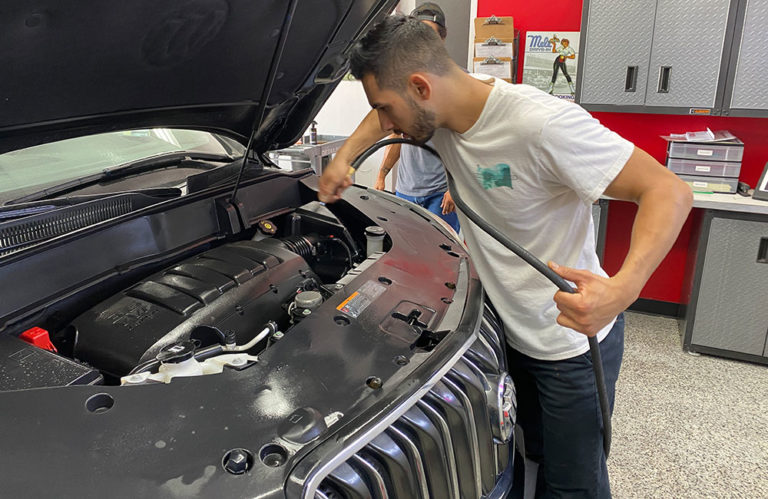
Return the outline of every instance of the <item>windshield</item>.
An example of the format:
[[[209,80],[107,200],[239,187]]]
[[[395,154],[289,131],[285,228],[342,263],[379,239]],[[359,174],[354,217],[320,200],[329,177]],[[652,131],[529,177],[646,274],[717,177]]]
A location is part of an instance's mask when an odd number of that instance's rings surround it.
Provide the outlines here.
[[[82,177],[99,173],[106,169],[165,154],[183,152],[223,155],[234,158],[241,157],[244,152],[244,147],[232,139],[203,131],[161,128],[114,132],[71,139],[32,147],[0,155],[0,204],[10,200]]]

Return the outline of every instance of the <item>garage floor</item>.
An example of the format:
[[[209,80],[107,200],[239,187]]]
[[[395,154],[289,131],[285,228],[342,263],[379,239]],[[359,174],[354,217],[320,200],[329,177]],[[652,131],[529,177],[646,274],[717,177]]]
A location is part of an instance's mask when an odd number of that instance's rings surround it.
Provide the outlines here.
[[[611,457],[608,462],[614,498],[688,498],[723,497],[768,498],[768,367],[707,356],[695,356],[682,351],[677,320],[627,312],[624,361],[617,388],[617,399],[613,422],[613,440]]]

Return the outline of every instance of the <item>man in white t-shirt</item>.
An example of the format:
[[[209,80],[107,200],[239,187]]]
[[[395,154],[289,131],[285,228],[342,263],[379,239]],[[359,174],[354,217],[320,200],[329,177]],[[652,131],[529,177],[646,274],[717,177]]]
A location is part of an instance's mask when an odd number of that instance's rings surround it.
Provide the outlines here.
[[[481,217],[550,265],[552,269],[578,287],[575,295],[557,291],[548,280],[459,213],[466,242],[481,280],[503,322],[510,353],[509,368],[517,387],[520,424],[525,433],[526,453],[540,464],[539,488],[543,496],[610,497],[610,489],[602,444],[602,426],[586,336],[598,336],[611,404],[623,352],[623,310],[636,300],[647,279],[669,250],[690,210],[693,195],[686,185],[646,153],[604,127],[579,106],[558,99],[526,85],[512,85],[497,79],[483,80],[467,74],[451,61],[442,43],[432,30],[415,20],[395,15],[379,23],[352,49],[351,62],[352,74],[360,78],[373,109],[329,164],[319,182],[320,200],[335,202],[351,181],[348,175],[350,161],[375,142],[393,131],[405,133],[421,143],[431,138],[455,182],[456,193]],[[600,268],[595,249],[590,205],[602,194],[639,204],[630,249],[621,269],[611,278]]]

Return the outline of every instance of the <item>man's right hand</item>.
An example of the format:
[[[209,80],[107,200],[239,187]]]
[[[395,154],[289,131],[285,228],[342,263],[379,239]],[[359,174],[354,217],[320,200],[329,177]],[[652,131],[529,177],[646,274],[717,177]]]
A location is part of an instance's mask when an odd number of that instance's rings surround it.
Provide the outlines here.
[[[323,173],[318,182],[318,199],[323,202],[330,203],[339,200],[344,190],[352,184],[351,174],[355,172],[351,168],[351,162],[369,147],[386,136],[388,132],[381,129],[377,112],[373,109],[366,116],[354,132],[345,142],[328,165],[324,169]]]
[[[383,191],[386,189],[385,180],[381,178],[377,178],[377,179],[374,185],[374,189],[376,190]]]
[[[352,172],[351,165],[339,157],[335,157],[325,168],[318,182],[318,199],[323,202],[330,203],[334,202],[340,199],[344,190],[352,184],[351,174]]]

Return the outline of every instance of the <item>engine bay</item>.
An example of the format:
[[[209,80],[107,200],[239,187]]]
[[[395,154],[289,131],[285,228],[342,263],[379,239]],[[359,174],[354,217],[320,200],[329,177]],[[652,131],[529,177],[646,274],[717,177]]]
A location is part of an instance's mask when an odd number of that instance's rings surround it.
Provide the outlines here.
[[[344,288],[343,281],[371,264],[392,245],[382,227],[374,225],[363,227],[354,219],[349,227],[322,203],[313,201],[274,217],[260,219],[243,236],[168,265],[87,308],[61,327],[46,334],[31,346],[26,331],[17,338],[9,334],[0,345],[1,357],[23,359],[12,363],[0,362],[0,391],[75,384],[139,384],[170,381],[173,377],[215,373],[224,368],[245,369],[255,361],[258,354],[281,339],[295,325],[310,315],[327,299]],[[65,365],[68,370],[54,369],[57,374],[51,374],[51,362]]]

